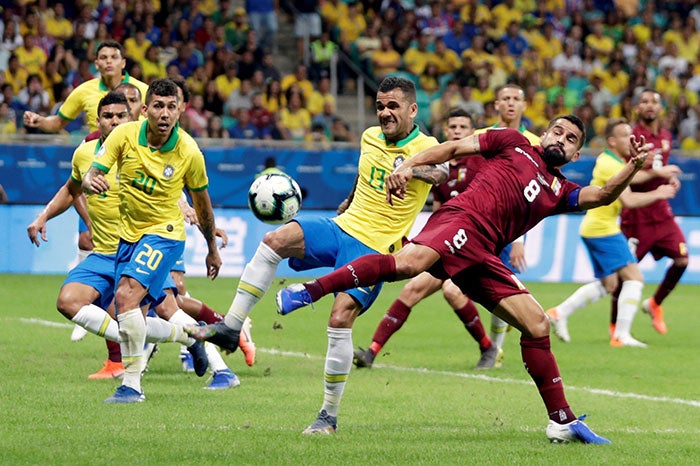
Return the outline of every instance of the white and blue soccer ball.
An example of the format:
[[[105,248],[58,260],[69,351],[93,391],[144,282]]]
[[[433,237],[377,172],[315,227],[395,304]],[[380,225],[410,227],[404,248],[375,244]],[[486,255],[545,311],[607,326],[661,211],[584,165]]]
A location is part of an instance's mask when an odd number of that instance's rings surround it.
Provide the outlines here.
[[[253,214],[260,220],[269,224],[282,224],[294,219],[301,207],[302,198],[300,188],[294,179],[284,173],[280,172],[264,174],[258,177],[251,186],[248,193],[248,205]]]

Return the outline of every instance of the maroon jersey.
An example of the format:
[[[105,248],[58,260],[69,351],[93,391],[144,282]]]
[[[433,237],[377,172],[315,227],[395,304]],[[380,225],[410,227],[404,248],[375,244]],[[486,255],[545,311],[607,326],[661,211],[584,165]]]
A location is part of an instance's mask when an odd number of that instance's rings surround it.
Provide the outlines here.
[[[485,161],[484,157],[476,156],[472,156],[459,159],[454,163],[450,163],[448,179],[444,182],[432,187],[432,193],[435,200],[443,204],[465,190],[480,168]]]
[[[519,131],[509,128],[491,130],[479,135],[481,153],[486,160],[465,191],[445,204],[463,211],[465,216],[473,221],[484,237],[489,239],[495,247],[493,252],[498,253],[505,246],[524,234],[546,217],[565,212],[579,211],[578,202],[579,185],[567,180],[558,169],[548,168],[542,157],[543,149],[539,146],[533,146]]]
[[[656,135],[638,123],[633,129],[633,134],[638,138],[643,135],[647,143],[654,145],[645,162],[644,170],[648,170],[653,167],[657,168],[668,164],[671,148],[672,136],[669,131],[661,128]],[[623,227],[634,224],[645,223],[660,223],[665,224],[673,220],[673,213],[668,200],[659,200],[644,207],[632,209],[623,209],[621,213],[621,223]],[[661,177],[656,177],[642,184],[629,185],[634,192],[647,192],[652,191],[662,184],[666,184],[667,180]]]

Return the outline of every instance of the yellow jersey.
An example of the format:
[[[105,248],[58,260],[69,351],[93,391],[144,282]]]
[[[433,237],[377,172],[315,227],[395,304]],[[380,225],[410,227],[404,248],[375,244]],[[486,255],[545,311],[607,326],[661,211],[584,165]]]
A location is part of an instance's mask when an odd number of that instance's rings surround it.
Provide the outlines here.
[[[526,129],[526,128],[522,123],[517,130],[530,141],[529,142],[533,145],[540,145],[540,137]],[[473,134],[480,134],[485,132],[491,129],[499,128],[498,124],[489,127],[478,129]]]
[[[58,115],[65,120],[70,121],[74,120],[79,116],[81,112],[85,111],[86,115],[86,119],[90,132],[97,131],[97,109],[100,99],[106,95],[110,90],[105,85],[101,78],[94,78],[81,84],[72,91],[58,110]],[[149,85],[131,77],[126,72],[121,82],[135,85],[140,91],[144,102]]]
[[[612,204],[605,206],[601,206],[587,211],[580,226],[579,232],[582,237],[590,238],[610,236],[621,232],[618,222],[618,218],[622,207],[622,202],[618,198]],[[602,186],[624,167],[625,163],[621,158],[609,150],[604,150],[597,158],[592,174],[592,179],[590,184],[593,186]]]
[[[424,149],[438,144],[437,140],[420,132],[416,125],[413,130],[406,138],[394,144],[388,144],[380,127],[369,127],[362,135],[358,168],[358,179],[353,200],[346,211],[334,219],[341,229],[367,246],[381,253],[392,253],[402,248],[402,238],[408,235],[416,217],[424,205],[432,185],[414,178],[409,181],[404,199],[393,198],[393,207],[386,202],[385,178],[403,161],[409,159]]]
[[[159,149],[152,149],[147,142],[147,131],[148,121],[138,121],[123,124],[115,128],[105,141],[103,146],[96,154],[92,165],[107,174],[116,163],[119,181],[120,216],[119,233],[121,238],[130,242],[137,242],[143,235],[152,234],[175,240],[185,241],[184,217],[178,206],[178,200],[185,186],[193,192],[207,189],[208,181],[203,154],[192,137],[176,125],[166,143]]]
[[[106,193],[96,194],[86,194],[87,208],[91,223],[92,237],[94,245],[94,252],[111,255],[116,254],[119,241],[118,227],[119,223],[119,194],[118,180],[115,174],[117,170],[113,169],[104,175],[111,188]],[[72,162],[71,180],[81,186],[85,174],[91,166],[96,154],[101,147],[100,140],[96,139],[81,144],[74,152]]]

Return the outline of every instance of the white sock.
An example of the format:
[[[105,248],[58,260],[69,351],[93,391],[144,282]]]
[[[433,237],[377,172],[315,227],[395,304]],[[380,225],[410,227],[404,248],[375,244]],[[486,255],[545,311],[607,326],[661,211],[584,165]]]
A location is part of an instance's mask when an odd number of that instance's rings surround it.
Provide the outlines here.
[[[82,307],[71,320],[75,323],[81,326],[91,333],[112,341],[120,342],[119,325],[107,312],[94,304],[90,304]]]
[[[216,372],[224,370],[228,368],[216,346],[210,343],[205,343],[205,349],[209,362],[209,367],[212,372]]]
[[[197,321],[193,318],[187,314],[181,309],[179,309],[167,320],[171,323],[174,324],[180,328],[180,329],[184,326],[197,326]],[[189,338],[183,330],[182,334],[184,339],[180,340],[174,340],[181,343],[186,346],[190,346],[194,343],[194,339]]]
[[[123,381],[123,385],[130,387],[141,393],[141,376],[143,353],[145,343],[146,329],[146,323],[140,307],[118,314],[117,318],[121,339],[121,344],[122,360],[125,369]]]
[[[502,348],[505,338],[506,334],[509,324],[500,318],[492,314],[491,316],[491,320],[490,337],[494,345],[498,348]]]
[[[560,318],[566,318],[580,308],[596,302],[608,294],[602,284],[599,280],[596,280],[580,287],[563,302],[557,306],[557,311]]]
[[[628,280],[623,282],[618,301],[618,311],[615,332],[615,337],[620,338],[630,337],[631,326],[634,316],[637,311],[642,296],[643,282],[635,280]]]
[[[181,325],[176,324],[157,317],[146,317],[146,340],[150,343],[177,342],[188,346],[194,343],[194,340],[185,333]]]
[[[324,376],[324,398],[322,409],[325,409],[329,415],[337,417],[340,402],[346,383],[352,364],[353,354],[352,329],[348,328],[335,328],[327,327],[328,343],[328,348],[325,361]]]
[[[241,330],[244,320],[268,290],[274,278],[278,265],[283,258],[261,241],[252,259],[245,267],[232,303],[224,320],[225,324],[232,329]]]

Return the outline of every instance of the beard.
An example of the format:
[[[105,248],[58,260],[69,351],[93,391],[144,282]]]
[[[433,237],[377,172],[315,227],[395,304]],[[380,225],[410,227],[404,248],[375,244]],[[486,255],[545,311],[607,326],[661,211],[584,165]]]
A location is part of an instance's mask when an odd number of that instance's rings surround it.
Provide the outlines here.
[[[548,167],[559,167],[564,165],[569,161],[566,159],[566,155],[564,151],[558,144],[553,144],[543,149],[543,158],[545,162]]]

